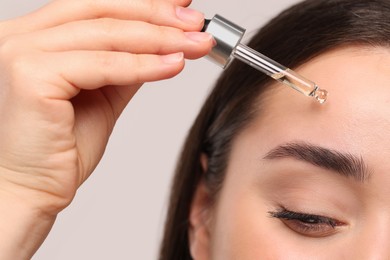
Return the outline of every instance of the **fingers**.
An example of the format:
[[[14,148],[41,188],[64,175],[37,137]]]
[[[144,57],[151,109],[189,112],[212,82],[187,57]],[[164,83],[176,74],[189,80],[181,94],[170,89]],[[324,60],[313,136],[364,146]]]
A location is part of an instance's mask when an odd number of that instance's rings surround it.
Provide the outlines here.
[[[71,51],[73,52],[49,53],[46,58],[47,63],[45,67],[51,67],[55,77],[51,79],[45,78],[49,83],[56,87],[50,87],[49,92],[43,95],[50,98],[68,100],[78,94],[78,89],[97,89],[104,86],[110,85],[125,86],[165,79],[172,77],[179,73],[184,68],[184,58],[182,53],[177,53],[166,55],[133,54],[117,52],[93,51]]]
[[[208,53],[212,46],[213,41],[210,35],[203,33],[186,31],[199,31],[203,24],[203,14],[184,7],[189,4],[191,0],[127,0],[119,1],[97,0],[57,0],[29,15],[12,21],[16,26],[7,26],[13,34],[2,38],[0,44],[0,56],[5,60],[20,60],[24,68],[29,67],[34,72],[25,73],[24,76],[46,83],[54,88],[48,91],[47,97],[69,99],[77,95],[79,89],[95,89],[108,85],[130,85],[169,78],[174,76],[182,70],[184,65],[184,58],[198,58]],[[35,55],[37,59],[33,60],[25,58]],[[18,33],[24,31],[28,33]]]
[[[118,1],[96,0],[57,0],[30,14],[12,21],[9,27],[12,27],[13,33],[20,33],[39,30],[56,26],[74,21],[101,18],[105,17],[126,20],[137,20],[159,25],[179,28],[185,31],[198,31],[202,28],[204,20],[204,15],[196,10],[182,7],[190,2],[186,0],[165,1],[159,0],[136,0]]]
[[[198,58],[207,54],[210,50],[213,44],[213,39],[210,34],[198,32],[183,32],[182,30],[170,27],[158,26],[142,22],[107,19],[92,20],[75,22],[52,28],[34,33],[17,36],[19,43],[29,42],[30,47],[34,47],[41,50],[48,51],[92,50],[118,51],[139,54],[143,53],[148,54],[167,54],[177,52],[184,52],[186,58]]]

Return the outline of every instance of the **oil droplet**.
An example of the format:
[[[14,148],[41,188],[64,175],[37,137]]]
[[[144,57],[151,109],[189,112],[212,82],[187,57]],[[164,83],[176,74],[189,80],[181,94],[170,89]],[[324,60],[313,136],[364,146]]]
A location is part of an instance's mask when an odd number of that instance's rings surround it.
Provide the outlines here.
[[[325,102],[327,99],[328,95],[328,91],[318,88],[315,92],[314,95],[315,99],[321,104],[325,103]]]
[[[278,80],[284,77],[286,75],[282,72],[277,72],[279,73],[275,73],[270,76],[276,80]]]

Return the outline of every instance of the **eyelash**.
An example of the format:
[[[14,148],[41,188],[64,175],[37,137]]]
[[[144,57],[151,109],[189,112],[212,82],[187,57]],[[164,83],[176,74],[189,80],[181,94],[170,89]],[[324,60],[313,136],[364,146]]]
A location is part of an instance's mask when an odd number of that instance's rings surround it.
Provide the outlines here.
[[[296,212],[289,210],[285,208],[281,208],[274,212],[269,212],[270,217],[279,219],[288,227],[293,231],[301,235],[315,238],[324,237],[332,235],[337,232],[337,227],[345,225],[345,224],[335,219],[323,216],[311,214]]]

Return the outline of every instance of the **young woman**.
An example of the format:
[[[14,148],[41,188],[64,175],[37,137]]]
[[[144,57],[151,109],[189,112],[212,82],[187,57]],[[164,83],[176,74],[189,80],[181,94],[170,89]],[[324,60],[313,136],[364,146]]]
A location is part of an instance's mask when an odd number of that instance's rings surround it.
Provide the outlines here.
[[[385,0],[309,0],[298,4],[280,14],[257,33],[249,44],[253,48],[308,77],[330,93],[327,103],[322,105],[287,88],[241,62],[237,61],[222,75],[191,129],[176,171],[164,239],[160,256],[160,260],[181,259],[241,259],[390,259],[389,242],[390,236],[390,114],[390,2]]]
[[[386,0],[309,0],[289,9],[270,22],[252,39],[250,46],[313,80],[330,93],[328,103],[322,105],[270,80],[266,76],[237,61],[223,74],[196,121],[186,142],[174,182],[168,219],[160,259],[300,259],[337,258],[386,259],[390,257],[388,243],[390,236],[389,148],[390,132],[390,50],[390,3]],[[0,68],[0,210],[2,217],[0,224],[0,259],[29,259],[45,238],[58,213],[71,202],[76,190],[98,163],[116,119],[142,82],[170,77],[179,72],[183,65],[183,57],[197,58],[207,54],[213,43],[211,36],[198,32],[203,24],[203,15],[184,7],[191,1],[180,0],[160,1],[81,1],[59,0],[33,14],[22,18],[1,23]],[[150,40],[160,33],[163,37],[157,42]]]

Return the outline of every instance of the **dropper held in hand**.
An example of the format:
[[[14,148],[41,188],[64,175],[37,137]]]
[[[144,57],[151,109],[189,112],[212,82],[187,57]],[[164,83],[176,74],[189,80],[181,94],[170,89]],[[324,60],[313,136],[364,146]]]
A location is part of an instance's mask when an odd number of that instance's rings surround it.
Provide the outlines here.
[[[205,24],[202,31],[210,33],[214,37],[216,44],[208,55],[212,60],[223,68],[228,67],[232,60],[236,58],[251,66],[278,81],[285,84],[290,87],[309,97],[313,97],[321,104],[326,101],[328,93],[326,90],[321,89],[313,82],[307,79],[295,72],[245,45],[240,43],[245,33],[245,29],[233,23],[219,15],[215,15],[211,20],[205,20]]]

